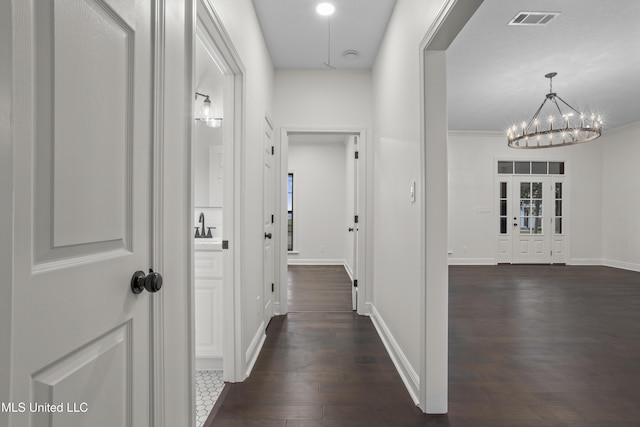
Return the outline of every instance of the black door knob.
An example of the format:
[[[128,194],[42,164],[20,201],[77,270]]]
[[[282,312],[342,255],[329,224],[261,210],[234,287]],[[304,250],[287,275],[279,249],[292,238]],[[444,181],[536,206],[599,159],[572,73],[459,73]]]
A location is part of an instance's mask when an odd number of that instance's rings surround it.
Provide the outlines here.
[[[350,227],[348,229],[349,233],[350,232],[354,231],[354,228]]]
[[[272,234],[270,233],[266,233],[264,234],[265,238],[266,239],[272,239]]]
[[[143,271],[136,271],[133,276],[131,280],[131,289],[134,294],[139,294],[146,289],[149,293],[154,293],[158,291],[162,288],[163,280],[162,275],[150,269],[149,274],[145,274]]]

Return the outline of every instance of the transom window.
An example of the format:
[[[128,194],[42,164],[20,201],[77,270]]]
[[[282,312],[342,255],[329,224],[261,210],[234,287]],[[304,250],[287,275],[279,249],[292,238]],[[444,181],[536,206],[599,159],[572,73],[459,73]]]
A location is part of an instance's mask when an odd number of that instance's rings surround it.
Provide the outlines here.
[[[543,161],[498,161],[498,174],[522,174],[529,175],[527,174],[542,175],[565,175],[565,166],[564,162],[550,161],[551,162]]]

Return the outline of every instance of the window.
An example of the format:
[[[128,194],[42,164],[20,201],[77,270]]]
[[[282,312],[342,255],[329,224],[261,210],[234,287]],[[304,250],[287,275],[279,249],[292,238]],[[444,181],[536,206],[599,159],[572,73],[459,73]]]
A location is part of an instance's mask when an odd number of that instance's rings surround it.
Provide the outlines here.
[[[543,175],[565,175],[565,167],[564,162],[528,161],[498,161],[497,170],[498,174]]]
[[[287,189],[287,193],[288,215],[288,224],[287,231],[288,251],[293,251],[293,173],[288,173]]]
[[[500,213],[499,218],[499,224],[500,234],[507,235],[507,225],[508,221],[507,212],[507,200],[508,202],[507,193],[507,182],[500,182],[500,197],[499,201],[500,205],[499,210]]]

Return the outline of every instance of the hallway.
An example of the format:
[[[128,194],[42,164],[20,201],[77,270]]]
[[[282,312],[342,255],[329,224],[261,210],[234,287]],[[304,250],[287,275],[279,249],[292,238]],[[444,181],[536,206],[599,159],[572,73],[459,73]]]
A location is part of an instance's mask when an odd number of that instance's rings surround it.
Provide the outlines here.
[[[289,427],[334,426],[364,427],[379,426],[434,426],[438,425],[414,405],[383,345],[370,319],[351,312],[351,283],[343,268],[332,266],[289,266],[289,301],[291,313],[273,318],[267,330],[266,342],[250,377],[243,383],[229,384],[217,409],[217,416],[204,426],[285,426]]]

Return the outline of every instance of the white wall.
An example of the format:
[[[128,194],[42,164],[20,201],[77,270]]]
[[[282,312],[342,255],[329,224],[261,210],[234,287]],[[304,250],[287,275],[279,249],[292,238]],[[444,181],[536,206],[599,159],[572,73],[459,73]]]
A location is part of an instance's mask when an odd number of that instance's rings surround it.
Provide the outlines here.
[[[275,77],[275,91],[274,108],[276,122],[285,127],[308,128],[329,128],[352,127],[370,128],[372,123],[371,110],[372,97],[371,92],[371,73],[367,70],[276,70]]]
[[[194,188],[194,206],[199,207],[211,206],[210,189],[212,185],[210,177],[210,147],[214,145],[222,145],[222,127],[216,128],[209,127],[202,123],[197,122],[194,127],[193,136]],[[221,72],[198,35],[196,39],[195,77],[194,84],[197,92],[209,95],[212,104],[211,109],[213,117],[222,117],[223,95],[224,78]],[[204,98],[198,95],[197,100],[194,96],[194,115],[199,118],[203,104]]]
[[[465,264],[495,264],[497,243],[496,229],[497,219],[497,206],[494,198],[496,159],[565,161],[568,179],[569,215],[567,223],[570,233],[570,246],[567,264],[599,264],[602,257],[602,185],[602,156],[605,137],[587,144],[544,150],[519,150],[508,148],[503,134],[450,132],[448,144],[449,183],[449,250],[453,252],[449,257],[450,263]]]
[[[296,143],[290,140],[289,147],[288,168],[294,175],[294,252],[288,255],[289,264],[345,264],[345,242],[347,235],[347,227],[345,221],[346,202],[345,187],[346,170],[345,165],[346,146],[344,142],[302,142]]]
[[[421,109],[420,100],[421,86],[419,45],[445,1],[399,0],[390,21],[373,69],[374,117],[375,124],[373,142],[375,176],[373,209],[374,227],[373,260],[374,292],[372,299],[376,320],[385,327],[405,370],[414,375],[409,380],[409,388],[417,392],[417,376],[420,371],[420,311],[421,291],[420,278],[421,264],[425,261],[420,258],[420,234],[423,228],[420,222],[420,198],[413,204],[409,197],[410,181],[420,181],[420,157]],[[428,321],[439,321],[434,318]]]
[[[603,149],[603,214],[603,252],[604,264],[616,267],[640,271],[640,179],[637,174],[638,164],[640,157],[640,122],[611,132],[606,132],[600,139]]]
[[[242,190],[243,211],[238,214],[244,228],[244,238],[241,243],[243,254],[241,270],[242,296],[242,351],[247,359],[252,357],[264,331],[262,295],[263,277],[263,205],[263,139],[265,114],[271,114],[272,107],[274,71],[251,0],[212,0],[212,4],[242,61],[245,70],[244,77],[244,135],[245,141],[243,149],[244,164]]]

